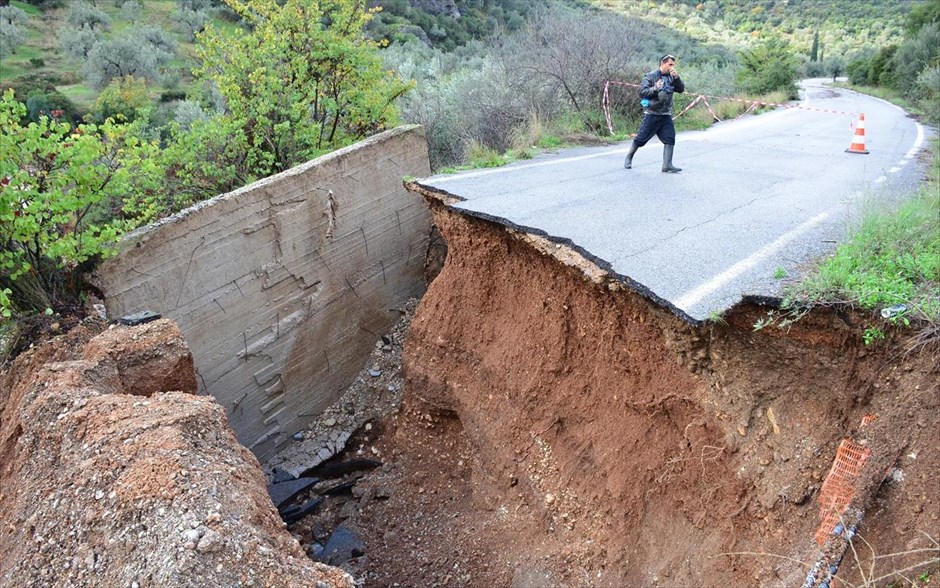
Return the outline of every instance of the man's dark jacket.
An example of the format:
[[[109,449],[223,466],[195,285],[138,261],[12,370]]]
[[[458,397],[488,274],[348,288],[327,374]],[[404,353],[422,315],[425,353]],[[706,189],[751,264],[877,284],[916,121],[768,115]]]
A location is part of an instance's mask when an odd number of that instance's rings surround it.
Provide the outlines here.
[[[639,92],[640,97],[650,100],[649,106],[645,108],[644,112],[660,115],[670,115],[673,99],[673,92],[683,93],[685,88],[681,78],[674,78],[668,74],[664,74],[658,69],[645,74]],[[655,85],[662,78],[664,86],[659,90],[655,90]]]

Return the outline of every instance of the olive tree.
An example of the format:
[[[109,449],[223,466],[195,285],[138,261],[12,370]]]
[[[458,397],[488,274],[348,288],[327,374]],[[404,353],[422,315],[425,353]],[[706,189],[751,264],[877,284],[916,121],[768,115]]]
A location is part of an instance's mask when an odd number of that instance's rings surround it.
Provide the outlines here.
[[[99,89],[108,85],[113,79],[131,76],[152,81],[159,80],[162,67],[166,66],[173,57],[175,48],[173,43],[165,33],[156,28],[143,28],[127,35],[99,42],[90,50],[84,65],[84,70],[87,81],[94,87]]]
[[[100,40],[100,33],[94,29],[84,28],[65,27],[60,33],[58,39],[60,48],[66,55],[83,61],[87,59],[92,49]]]
[[[26,34],[22,27],[27,21],[27,16],[26,12],[19,8],[14,6],[0,6],[0,57],[10,54],[16,54],[16,49],[25,39]]]
[[[86,28],[96,30],[106,30],[110,25],[110,18],[102,11],[94,6],[90,6],[82,2],[76,2],[69,10],[66,16],[66,22],[74,28]]]

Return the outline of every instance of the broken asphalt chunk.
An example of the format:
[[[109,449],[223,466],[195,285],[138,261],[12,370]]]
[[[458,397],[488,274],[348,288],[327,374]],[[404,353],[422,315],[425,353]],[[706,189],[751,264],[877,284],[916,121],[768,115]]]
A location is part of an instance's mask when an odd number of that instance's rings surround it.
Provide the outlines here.
[[[303,475],[314,475],[322,479],[334,478],[355,472],[365,470],[370,470],[381,466],[382,462],[377,460],[367,459],[353,459],[346,461],[337,463],[323,464],[304,472]]]
[[[294,480],[296,479],[294,475],[287,471],[276,466],[272,469],[271,476],[271,483],[274,484]]]
[[[280,509],[282,505],[288,502],[294,498],[300,493],[319,481],[317,477],[306,477],[268,485],[268,492],[275,506]]]
[[[325,496],[334,496],[347,491],[351,491],[358,480],[348,480],[328,488],[320,492],[320,495]]]
[[[134,326],[150,322],[161,318],[161,314],[147,310],[132,314],[123,316],[119,320],[120,324],[128,326]]]
[[[339,525],[334,531],[329,538],[323,550],[319,556],[320,561],[332,565],[339,565],[346,562],[351,559],[364,555],[365,551],[365,545],[362,539],[348,527],[344,525]]]
[[[292,523],[298,521],[318,508],[323,503],[325,499],[319,496],[318,498],[312,499],[301,505],[293,505],[279,512],[280,515],[283,521],[287,523]]]

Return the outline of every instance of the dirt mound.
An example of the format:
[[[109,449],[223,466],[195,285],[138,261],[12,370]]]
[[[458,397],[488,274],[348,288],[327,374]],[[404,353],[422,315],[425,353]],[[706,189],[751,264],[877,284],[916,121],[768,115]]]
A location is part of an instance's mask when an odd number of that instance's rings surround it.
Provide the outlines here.
[[[238,444],[221,407],[208,397],[193,396],[196,386],[192,358],[174,322],[162,320],[138,327],[104,330],[104,325],[89,322],[46,344],[21,355],[0,380],[0,511],[4,514],[0,534],[0,586],[352,586],[351,578],[339,570],[311,562],[285,529],[266,493],[264,476],[253,454]]]
[[[452,503],[460,516],[449,525],[455,545],[479,550],[473,571],[447,578],[457,585],[570,586],[659,586],[800,585],[820,552],[813,538],[821,523],[815,499],[842,437],[857,434],[864,415],[879,415],[861,441],[872,448],[867,487],[858,490],[867,513],[859,534],[872,545],[857,556],[867,567],[876,553],[878,576],[935,558],[940,529],[940,491],[934,475],[940,465],[940,400],[936,351],[906,356],[887,343],[872,351],[861,343],[865,316],[821,311],[787,330],[752,331],[765,309],[742,306],[723,324],[691,327],[565,248],[432,203],[435,219],[448,244],[447,263],[424,297],[412,324],[403,359],[407,386],[403,415],[424,414],[454,433],[420,449],[414,439],[431,440],[418,417],[399,420],[396,448],[419,469],[421,492]],[[857,561],[846,560],[839,577],[860,581]],[[465,443],[470,452],[448,450],[446,439]],[[451,493],[450,487],[468,488],[473,500]],[[432,562],[447,550],[423,548]],[[463,485],[454,481],[466,468],[472,472]]]

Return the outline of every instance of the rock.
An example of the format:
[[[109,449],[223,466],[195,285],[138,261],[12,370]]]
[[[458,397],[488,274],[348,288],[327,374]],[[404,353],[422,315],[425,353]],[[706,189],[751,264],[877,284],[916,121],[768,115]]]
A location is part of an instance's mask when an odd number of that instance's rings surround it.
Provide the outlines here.
[[[304,438],[304,434],[301,430],[301,432],[298,432],[293,435],[293,439],[296,441],[303,441],[305,437]]]
[[[369,371],[369,375],[373,377],[377,377],[381,376],[382,372],[380,370],[376,369],[370,369]]]
[[[365,551],[365,543],[350,528],[345,525],[341,525],[334,530],[329,538],[319,558],[320,561],[331,565],[340,565],[354,558],[364,555]]]
[[[269,484],[267,488],[270,497],[276,508],[280,510],[283,505],[293,499],[300,493],[319,482],[319,478],[313,477],[306,477],[273,484]]]
[[[220,551],[224,546],[224,541],[219,533],[211,530],[208,530],[196,546],[196,551],[200,553],[212,553]]]
[[[200,540],[200,534],[198,530],[194,529],[183,531],[182,535],[183,539],[186,543],[192,542],[194,544]]]
[[[335,418],[330,418],[326,420],[325,420],[323,424],[328,427],[330,427],[335,426],[337,422]]]
[[[321,543],[313,543],[309,549],[309,553],[312,558],[319,560],[321,554],[323,553],[324,547]]]

